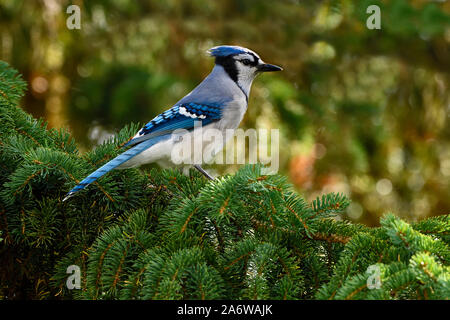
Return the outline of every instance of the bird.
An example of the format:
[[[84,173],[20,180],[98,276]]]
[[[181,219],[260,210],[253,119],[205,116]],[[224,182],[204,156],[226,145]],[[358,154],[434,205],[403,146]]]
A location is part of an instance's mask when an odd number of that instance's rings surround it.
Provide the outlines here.
[[[194,128],[200,124],[203,129],[214,129],[223,132],[227,130],[236,130],[244,116],[248,106],[250,90],[253,81],[259,73],[281,71],[282,67],[264,62],[257,53],[244,47],[232,45],[222,45],[211,48],[207,51],[215,60],[214,67],[208,76],[189,93],[177,102],[171,108],[155,117],[139,130],[124,146],[126,150],[90,174],[67,193],[63,202],[113,169],[123,169],[137,167],[143,164],[155,162],[163,166],[174,162],[171,158],[172,150],[186,138],[194,138],[195,132]],[[207,150],[210,158],[223,148],[225,141],[213,141],[204,145]],[[199,171],[208,179],[215,180],[212,176],[201,167],[202,163],[196,163],[192,166]],[[181,131],[185,133],[177,135],[173,133]]]

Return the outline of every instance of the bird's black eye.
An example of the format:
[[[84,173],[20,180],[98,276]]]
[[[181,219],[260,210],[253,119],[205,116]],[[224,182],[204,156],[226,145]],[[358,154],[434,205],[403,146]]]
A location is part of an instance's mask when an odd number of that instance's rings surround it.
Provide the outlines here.
[[[249,59],[244,59],[240,61],[245,65],[249,65],[253,62]]]

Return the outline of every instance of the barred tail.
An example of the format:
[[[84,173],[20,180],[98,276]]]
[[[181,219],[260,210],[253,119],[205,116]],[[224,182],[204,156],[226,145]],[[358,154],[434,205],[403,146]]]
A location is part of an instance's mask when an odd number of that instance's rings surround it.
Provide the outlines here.
[[[96,180],[105,174],[110,171],[139,154],[161,140],[162,139],[152,139],[143,142],[131,148],[110,161],[92,173],[67,193],[63,201],[65,201],[75,194],[77,192],[83,189],[88,185]],[[157,138],[162,138],[161,136]]]

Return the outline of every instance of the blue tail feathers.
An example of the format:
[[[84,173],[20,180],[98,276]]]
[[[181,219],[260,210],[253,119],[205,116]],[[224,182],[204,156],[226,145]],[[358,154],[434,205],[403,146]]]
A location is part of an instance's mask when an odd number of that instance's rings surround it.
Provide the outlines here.
[[[147,149],[156,143],[160,141],[162,137],[158,137],[143,142],[131,148],[113,159],[92,173],[84,179],[77,185],[71,190],[67,193],[63,201],[65,201],[75,194],[77,192],[85,188],[85,187],[98,179],[108,172],[116,168],[125,162],[129,160]]]

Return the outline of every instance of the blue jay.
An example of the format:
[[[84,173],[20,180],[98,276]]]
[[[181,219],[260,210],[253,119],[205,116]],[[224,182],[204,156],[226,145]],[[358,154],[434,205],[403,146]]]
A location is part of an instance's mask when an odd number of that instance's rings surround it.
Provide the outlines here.
[[[211,73],[192,91],[180,100],[170,109],[157,116],[145,125],[125,146],[130,148],[92,173],[72,189],[66,196],[63,201],[67,200],[71,196],[113,169],[122,169],[135,167],[148,163],[156,162],[160,164],[171,160],[171,152],[174,147],[181,139],[172,133],[178,129],[185,129],[188,134],[194,134],[195,123],[200,121],[202,128],[211,128],[223,132],[230,129],[235,130],[241,121],[247,109],[249,95],[252,82],[257,75],[262,72],[281,71],[281,67],[264,63],[258,55],[251,50],[237,46],[218,46],[208,50],[210,56],[215,57],[215,65]],[[223,147],[223,142],[212,146],[211,157]],[[198,163],[193,166],[209,179],[213,179]]]

